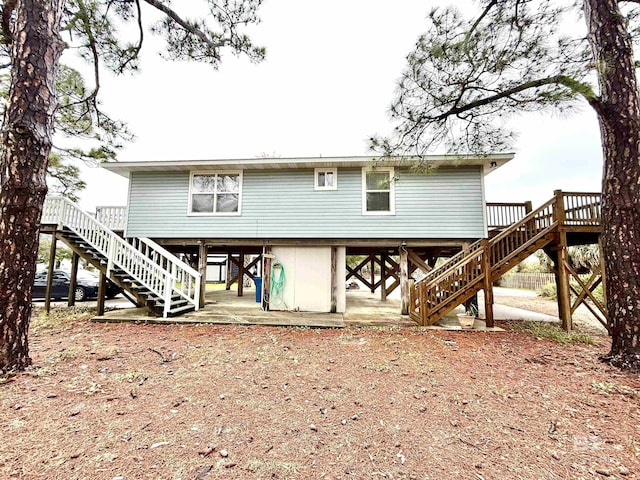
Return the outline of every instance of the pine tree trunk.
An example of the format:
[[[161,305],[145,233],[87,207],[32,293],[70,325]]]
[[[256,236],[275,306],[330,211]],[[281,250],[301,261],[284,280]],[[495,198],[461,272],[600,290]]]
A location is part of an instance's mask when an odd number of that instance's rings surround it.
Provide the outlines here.
[[[626,21],[619,12],[617,0],[585,0],[585,11],[591,45],[595,56],[600,88],[600,99],[593,103],[598,116],[602,138],[604,161],[602,201],[603,248],[607,285],[607,306],[611,326],[612,346],[611,351],[605,359],[616,366],[632,370],[640,370],[640,106],[632,46],[627,30]]]
[[[51,145],[55,107],[55,76],[58,60],[63,48],[59,35],[60,13],[60,0],[19,0],[15,14],[14,40],[11,46],[12,70],[11,85],[2,134],[0,204],[0,371],[21,370],[30,364],[27,336],[31,311],[32,288],[37,257],[39,226],[46,191],[46,172]]]

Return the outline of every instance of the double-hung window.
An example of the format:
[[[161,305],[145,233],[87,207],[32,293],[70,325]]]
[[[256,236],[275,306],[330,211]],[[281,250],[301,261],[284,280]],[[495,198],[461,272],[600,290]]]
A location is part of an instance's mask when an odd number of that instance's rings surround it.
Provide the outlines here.
[[[197,215],[240,215],[241,200],[242,172],[222,172],[208,173],[192,172],[190,179],[190,190],[189,213]]]
[[[393,167],[379,167],[372,169],[365,167],[362,171],[362,213],[365,215],[395,215],[394,171]]]

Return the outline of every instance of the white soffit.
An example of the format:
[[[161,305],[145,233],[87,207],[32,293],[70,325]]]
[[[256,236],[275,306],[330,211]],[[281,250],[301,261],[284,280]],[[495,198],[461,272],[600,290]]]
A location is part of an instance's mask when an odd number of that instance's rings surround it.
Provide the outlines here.
[[[280,158],[222,159],[200,160],[174,160],[123,162],[102,162],[100,167],[128,178],[131,172],[144,171],[180,171],[232,169],[239,170],[268,170],[331,167],[351,168],[380,165],[400,167],[404,165],[408,166],[417,159],[413,157],[395,157],[356,156],[352,157],[316,157]],[[482,166],[485,176],[514,158],[514,153],[504,153],[480,156],[472,155],[432,155],[423,157],[422,161],[431,166],[459,166],[478,165]]]

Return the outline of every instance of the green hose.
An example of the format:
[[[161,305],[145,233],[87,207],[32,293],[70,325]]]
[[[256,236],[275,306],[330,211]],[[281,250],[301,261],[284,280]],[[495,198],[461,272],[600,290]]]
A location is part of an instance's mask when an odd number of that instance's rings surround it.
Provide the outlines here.
[[[269,306],[277,306],[284,305],[286,310],[287,308],[283,300],[285,280],[285,273],[283,265],[277,261],[272,264],[271,271],[271,282],[269,302]]]

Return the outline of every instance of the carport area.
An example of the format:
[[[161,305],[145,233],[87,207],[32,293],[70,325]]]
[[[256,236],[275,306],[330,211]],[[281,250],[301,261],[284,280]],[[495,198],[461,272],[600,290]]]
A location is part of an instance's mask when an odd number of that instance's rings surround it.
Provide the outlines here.
[[[235,324],[281,326],[339,328],[353,326],[394,327],[417,327],[416,323],[399,313],[400,300],[396,298],[388,298],[385,302],[380,301],[379,294],[361,290],[347,292],[348,311],[344,313],[324,313],[280,311],[262,311],[259,304],[255,300],[255,290],[247,288],[243,297],[238,297],[235,291],[222,288],[207,291],[205,307],[175,318],[162,318],[149,315],[145,308],[126,308],[107,311],[103,316],[93,317],[95,322],[132,322],[165,324],[169,323],[182,324]],[[433,326],[419,328],[434,329],[460,330],[454,311]],[[484,322],[476,321],[475,330],[484,331]],[[502,329],[495,328],[491,331],[499,331]]]
[[[399,300],[381,302],[378,296],[365,291],[361,291],[348,293],[349,308],[348,313],[324,313],[289,311],[262,311],[260,302],[256,302],[254,287],[245,287],[243,296],[238,296],[234,289],[228,290],[221,288],[209,289],[206,293],[204,307],[195,312],[191,312],[175,318],[162,318],[150,316],[145,308],[124,308],[105,312],[103,316],[95,317],[94,321],[118,322],[175,323],[179,324],[186,323],[247,324],[339,328],[352,325],[389,326],[415,326],[415,322],[411,321],[408,316],[399,315]]]

